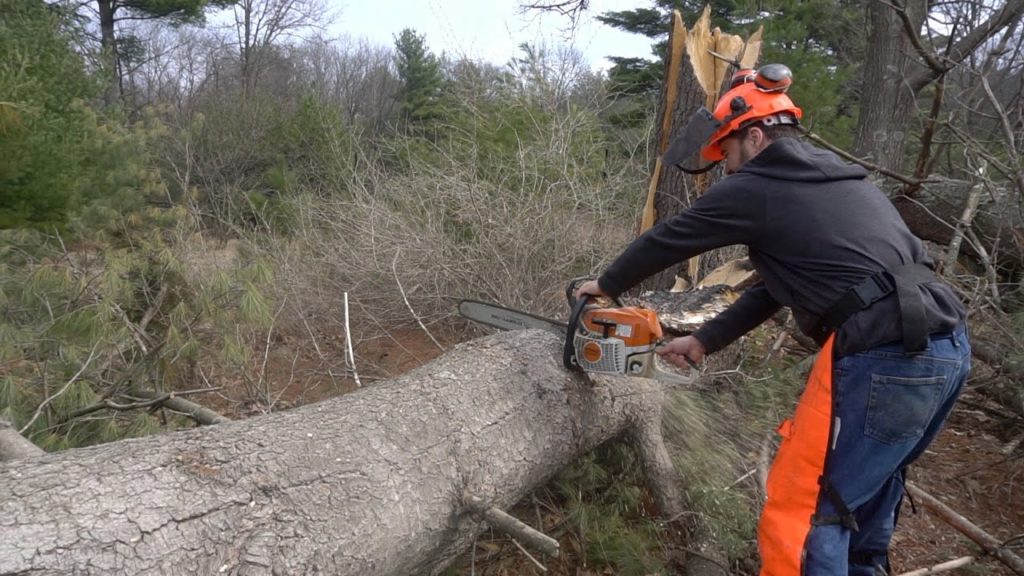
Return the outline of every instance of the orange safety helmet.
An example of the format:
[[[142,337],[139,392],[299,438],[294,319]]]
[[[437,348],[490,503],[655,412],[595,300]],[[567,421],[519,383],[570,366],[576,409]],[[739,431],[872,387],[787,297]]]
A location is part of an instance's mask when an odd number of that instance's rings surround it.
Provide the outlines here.
[[[713,113],[713,117],[721,124],[701,150],[702,157],[709,161],[719,161],[725,158],[720,143],[725,137],[755,121],[760,121],[766,125],[781,124],[797,125],[803,111],[785,94],[792,82],[792,73],[787,66],[780,64],[768,64],[757,70],[740,70],[733,77],[730,89],[720,98]]]

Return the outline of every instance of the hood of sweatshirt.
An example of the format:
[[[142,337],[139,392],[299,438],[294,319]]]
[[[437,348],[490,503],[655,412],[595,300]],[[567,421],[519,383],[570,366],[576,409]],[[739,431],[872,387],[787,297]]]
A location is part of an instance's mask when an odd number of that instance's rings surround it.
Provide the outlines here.
[[[835,153],[815,147],[800,140],[792,138],[780,138],[772,143],[760,153],[741,167],[736,173],[749,173],[781,180],[808,182],[819,182],[865,178],[868,173],[863,167],[846,163]]]

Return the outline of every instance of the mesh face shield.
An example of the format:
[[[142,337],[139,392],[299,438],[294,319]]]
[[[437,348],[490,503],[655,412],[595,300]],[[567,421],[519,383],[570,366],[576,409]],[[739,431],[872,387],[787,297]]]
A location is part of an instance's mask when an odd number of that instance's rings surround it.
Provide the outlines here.
[[[697,112],[693,114],[679,136],[673,140],[663,156],[662,162],[667,165],[673,165],[688,173],[698,173],[709,170],[714,164],[703,168],[699,166],[700,161],[699,154],[700,150],[714,135],[723,126],[723,122],[716,118],[711,111],[702,106]]]

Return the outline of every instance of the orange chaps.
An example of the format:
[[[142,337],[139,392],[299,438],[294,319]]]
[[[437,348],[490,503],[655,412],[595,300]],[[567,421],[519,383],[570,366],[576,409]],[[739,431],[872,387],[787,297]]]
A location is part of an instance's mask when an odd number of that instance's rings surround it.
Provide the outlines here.
[[[778,429],[782,440],[767,480],[767,499],[758,527],[758,543],[762,563],[761,576],[795,576],[799,574],[804,545],[811,528],[811,520],[816,508],[820,491],[819,480],[824,470],[831,421],[832,399],[833,338],[829,338],[819,353],[792,419],[784,421]]]

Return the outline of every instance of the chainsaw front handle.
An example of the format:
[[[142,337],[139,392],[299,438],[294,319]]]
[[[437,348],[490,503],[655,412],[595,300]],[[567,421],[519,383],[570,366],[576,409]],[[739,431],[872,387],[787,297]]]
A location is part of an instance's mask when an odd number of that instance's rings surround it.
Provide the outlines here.
[[[681,355],[686,361],[689,367],[687,369],[671,370],[663,370],[657,366],[660,356],[657,352],[657,348],[650,353],[650,358],[647,364],[646,376],[668,384],[688,386],[696,383],[700,377],[701,371],[700,366],[694,361],[685,355]]]

